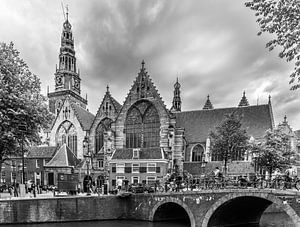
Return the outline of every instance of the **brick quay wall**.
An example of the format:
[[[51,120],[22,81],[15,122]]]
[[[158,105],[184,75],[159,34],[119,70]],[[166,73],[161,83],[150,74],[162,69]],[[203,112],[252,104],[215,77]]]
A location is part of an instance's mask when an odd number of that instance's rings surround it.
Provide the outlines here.
[[[115,196],[83,197],[73,196],[75,197],[59,197],[38,199],[2,200],[0,202],[0,225],[6,224],[25,223],[62,222],[92,220],[102,220],[123,219],[127,217],[126,212],[128,204],[128,201]]]

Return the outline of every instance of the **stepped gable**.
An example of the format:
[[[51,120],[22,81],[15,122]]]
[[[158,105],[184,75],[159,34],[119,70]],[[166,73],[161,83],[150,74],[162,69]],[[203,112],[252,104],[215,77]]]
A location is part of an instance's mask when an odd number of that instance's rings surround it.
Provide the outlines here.
[[[95,117],[93,114],[76,104],[72,102],[71,101],[70,105],[72,109],[73,109],[76,116],[83,130],[85,131],[89,130],[92,124]]]
[[[63,144],[53,157],[45,166],[48,167],[73,167],[77,166],[80,162],[75,155],[66,144]]]
[[[38,146],[34,147],[29,147],[29,149],[28,153],[27,158],[52,158],[54,154],[57,149],[57,147],[55,146]]]
[[[161,148],[138,148],[140,149],[139,154],[139,159],[163,159]],[[113,153],[112,160],[117,160],[134,159],[133,156],[133,149],[131,148],[124,148],[122,149],[118,149]]]
[[[209,97],[209,96],[208,94],[206,102],[203,108],[203,110],[207,110],[214,109]]]
[[[144,59],[141,64],[142,66],[138,75],[134,81],[132,86],[131,87],[129,92],[126,97],[121,109],[119,113],[119,116],[122,111],[127,105],[125,104],[131,103],[131,104],[139,100],[144,100],[142,99],[153,101],[160,103],[160,106],[162,106],[164,110],[168,115],[169,116],[171,116],[171,114],[168,110],[157,89],[145,68],[145,64]]]
[[[273,117],[270,110],[271,106],[269,104],[265,105],[250,106],[241,108],[236,107],[230,108],[214,109],[209,111],[205,110],[188,111],[176,113],[176,126],[185,129],[185,136],[189,143],[198,142],[205,142],[209,135],[211,131],[215,130],[216,126],[220,125],[225,116],[223,115],[234,112],[242,117],[241,123],[243,128],[245,128],[249,136],[253,136],[255,138],[262,138],[266,130],[273,129],[273,123],[272,121]]]
[[[109,90],[109,86],[107,86],[107,90],[98,109],[96,116],[97,117],[99,117],[101,115],[105,100],[109,100],[111,104],[112,104],[114,109],[116,113],[119,113],[122,107],[122,105],[114,98],[112,96]]]

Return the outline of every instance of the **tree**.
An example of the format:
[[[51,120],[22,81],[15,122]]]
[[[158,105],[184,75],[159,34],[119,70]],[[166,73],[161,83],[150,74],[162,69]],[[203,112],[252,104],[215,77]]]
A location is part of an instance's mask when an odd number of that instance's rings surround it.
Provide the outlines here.
[[[292,90],[298,89],[300,86],[300,0],[252,0],[244,4],[248,7],[256,12],[255,15],[257,17],[257,21],[260,27],[259,35],[266,32],[273,34],[275,38],[268,42],[266,46],[271,52],[275,47],[280,46],[284,49],[279,53],[279,58],[284,58],[288,61],[295,59],[295,66],[293,71],[290,75],[290,84],[292,84],[291,89]]]
[[[252,150],[255,158],[254,160],[259,167],[269,172],[269,176],[271,179],[271,175],[277,168],[282,170],[291,164],[291,158],[293,154],[290,147],[288,135],[284,133],[279,128],[274,130],[268,130],[265,135],[263,143],[257,144],[257,143],[253,145]]]
[[[234,113],[230,113],[232,114],[225,115],[225,119],[221,123],[218,127],[217,125],[215,132],[211,132],[210,134],[212,145],[212,153],[215,158],[220,161],[224,161],[224,170],[226,175],[228,161],[233,160],[241,160],[248,148],[249,137],[244,129],[241,128],[241,121],[239,117]]]
[[[27,145],[40,143],[40,133],[42,128],[46,128],[52,120],[52,116],[48,110],[46,103],[46,99],[41,93],[39,77],[31,73],[27,65],[19,56],[19,52],[14,47],[13,43],[8,44],[0,43],[0,126],[0,174],[1,172],[1,167],[4,161],[10,158],[11,155],[20,155],[21,137],[20,126],[25,124],[27,129],[24,133],[24,141]]]

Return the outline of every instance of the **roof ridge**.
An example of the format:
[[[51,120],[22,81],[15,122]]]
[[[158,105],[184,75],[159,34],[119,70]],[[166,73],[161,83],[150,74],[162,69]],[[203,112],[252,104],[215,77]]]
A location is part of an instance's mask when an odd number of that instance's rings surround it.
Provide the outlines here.
[[[176,114],[191,112],[195,112],[200,111],[204,112],[205,111],[214,111],[226,109],[243,109],[256,107],[261,106],[268,106],[268,104],[258,104],[260,105],[255,105],[243,106],[242,108],[240,107],[225,107],[221,108],[207,109],[192,110],[188,110],[175,113]]]

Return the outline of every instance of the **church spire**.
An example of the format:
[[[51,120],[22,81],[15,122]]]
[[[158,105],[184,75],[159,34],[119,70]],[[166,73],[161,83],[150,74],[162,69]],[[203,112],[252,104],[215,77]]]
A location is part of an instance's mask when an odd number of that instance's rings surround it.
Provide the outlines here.
[[[203,108],[205,110],[214,109],[212,104],[209,98],[209,96],[208,94],[206,102]]]
[[[243,93],[243,96],[239,103],[238,107],[250,106],[249,105],[248,101],[245,95],[245,90]]]
[[[176,82],[174,85],[174,95],[172,105],[171,111],[177,112],[175,111],[181,111],[181,105],[180,88],[181,86],[179,82],[178,81],[178,76]]]
[[[69,11],[67,7],[67,11],[61,34],[61,40],[59,54],[59,63],[54,73],[55,77],[55,92],[48,93],[49,103],[49,107],[51,112],[56,113],[56,111],[66,97],[71,97],[71,100],[75,102],[83,108],[86,108],[87,103],[87,99],[80,96],[81,90],[80,84],[81,82],[80,75],[79,71],[76,66],[76,61],[74,45],[74,39],[72,31],[72,27],[69,18]]]
[[[55,89],[56,91],[67,90],[71,90],[78,94],[81,92],[80,85],[80,77],[79,72],[77,72],[75,52],[74,45],[74,39],[72,31],[72,27],[69,21],[69,11],[67,6],[67,10],[65,22],[63,23],[63,27],[61,37],[61,45],[59,55],[59,65],[57,71],[56,69],[55,78],[56,84]]]

